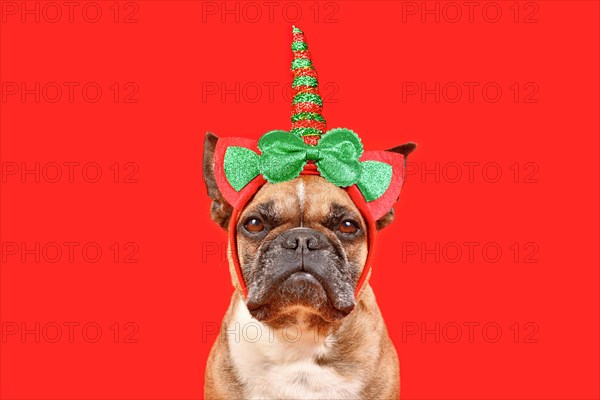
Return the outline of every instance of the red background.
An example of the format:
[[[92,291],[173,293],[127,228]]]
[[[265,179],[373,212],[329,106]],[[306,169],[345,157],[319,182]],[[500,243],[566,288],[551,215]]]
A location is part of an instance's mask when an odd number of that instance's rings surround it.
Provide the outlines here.
[[[469,19],[469,8],[433,2],[353,2],[253,4],[185,1],[96,2],[94,6],[80,1],[70,22],[68,8],[59,4],[62,18],[45,2],[3,2],[0,33],[1,129],[1,284],[0,397],[9,399],[92,398],[202,398],[205,361],[232,292],[226,265],[219,250],[227,236],[209,219],[209,204],[200,172],[204,132],[256,138],[271,129],[289,129],[289,74],[291,26],[294,22],[305,31],[321,83],[329,127],[345,126],[359,132],[367,149],[385,149],[411,140],[418,143],[393,224],[380,234],[371,282],[401,360],[402,398],[599,398],[598,148],[599,2],[480,2]],[[424,83],[429,90],[440,84],[439,96],[406,93]],[[94,184],[95,169],[81,170],[86,163],[100,167],[103,176]],[[39,183],[34,173],[21,177],[22,167],[33,169],[40,163]],[[64,242],[77,242],[71,263]],[[77,162],[71,183],[65,163]],[[82,332],[85,325],[103,329],[94,344],[95,328]],[[97,247],[103,251],[98,262],[90,262]],[[62,177],[55,183],[55,163],[61,166]],[[68,323],[74,323],[74,338],[69,339]],[[439,11],[439,15],[424,13],[422,7]],[[96,86],[103,90],[94,103]],[[67,85],[75,85],[72,100]],[[64,253],[57,257],[55,242]]]

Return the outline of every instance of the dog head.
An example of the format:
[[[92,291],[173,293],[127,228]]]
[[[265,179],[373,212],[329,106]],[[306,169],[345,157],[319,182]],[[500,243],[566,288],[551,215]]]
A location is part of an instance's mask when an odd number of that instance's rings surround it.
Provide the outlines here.
[[[347,191],[316,175],[302,175],[290,181],[275,184],[267,183],[262,186],[239,213],[234,225],[230,224],[233,208],[219,191],[214,170],[214,155],[218,137],[209,133],[205,138],[203,170],[209,196],[212,200],[211,213],[212,219],[225,229],[235,229],[235,244],[243,278],[247,288],[246,304],[253,317],[272,326],[280,326],[294,323],[300,312],[310,324],[328,324],[341,320],[351,312],[356,304],[355,291],[368,256],[368,224]],[[377,229],[381,229],[393,221],[394,214],[391,208],[377,223]],[[416,146],[412,142],[389,150],[407,156]],[[233,273],[234,284],[237,278]]]

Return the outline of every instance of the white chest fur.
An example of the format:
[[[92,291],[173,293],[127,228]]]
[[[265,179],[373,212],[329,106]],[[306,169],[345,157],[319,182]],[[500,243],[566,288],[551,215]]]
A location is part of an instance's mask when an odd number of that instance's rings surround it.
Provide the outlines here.
[[[333,344],[331,337],[322,338],[300,325],[291,326],[283,330],[273,330],[251,317],[244,302],[238,302],[233,314],[227,333],[227,338],[233,362],[239,379],[246,387],[245,397],[252,399],[358,399],[363,385],[358,377],[347,378],[340,375],[331,367],[318,365],[314,360],[317,356],[326,354]]]

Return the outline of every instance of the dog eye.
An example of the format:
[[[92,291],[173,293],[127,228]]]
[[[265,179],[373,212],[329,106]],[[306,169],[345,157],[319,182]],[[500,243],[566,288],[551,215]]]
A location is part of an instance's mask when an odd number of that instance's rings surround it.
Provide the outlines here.
[[[244,228],[248,231],[253,233],[257,233],[263,231],[264,229],[264,225],[262,221],[260,219],[256,218],[249,218],[244,225]]]
[[[358,225],[353,221],[349,220],[344,220],[340,225],[338,229],[341,233],[349,234],[353,234],[357,232],[359,229]]]

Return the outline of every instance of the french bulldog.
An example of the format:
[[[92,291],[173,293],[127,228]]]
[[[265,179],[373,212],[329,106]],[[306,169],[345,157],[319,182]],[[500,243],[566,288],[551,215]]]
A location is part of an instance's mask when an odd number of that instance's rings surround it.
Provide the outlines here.
[[[398,399],[400,387],[399,364],[397,354],[367,278],[356,297],[355,290],[368,254],[367,223],[346,191],[317,175],[301,175],[290,181],[263,185],[240,212],[233,232],[243,278],[247,286],[247,296],[241,291],[230,250],[228,254],[230,270],[235,289],[218,337],[210,352],[205,375],[205,399]],[[214,155],[218,137],[208,132],[204,145],[203,173],[209,196],[212,200],[211,218],[224,229],[229,228],[233,209],[220,192],[215,177]],[[412,142],[387,150],[407,156],[416,147]],[[377,221],[377,231],[390,224],[395,216],[391,208],[386,215]]]

